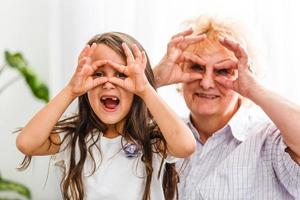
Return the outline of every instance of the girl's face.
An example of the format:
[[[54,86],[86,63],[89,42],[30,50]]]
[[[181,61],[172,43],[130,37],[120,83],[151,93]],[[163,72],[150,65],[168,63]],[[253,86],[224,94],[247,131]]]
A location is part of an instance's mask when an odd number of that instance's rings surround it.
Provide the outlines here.
[[[131,107],[133,101],[134,95],[133,93],[129,92],[124,89],[109,82],[107,82],[93,89],[88,92],[88,96],[89,102],[93,110],[102,122],[108,125],[112,125],[116,124],[122,126],[127,115]],[[92,57],[92,61],[101,60],[111,60],[122,65],[126,65],[126,61],[113,50],[107,46],[103,44],[98,44],[96,49]],[[123,79],[125,78],[123,74],[117,71],[109,65],[106,65],[99,67],[94,76],[95,78],[103,76],[108,77],[115,77]]]
[[[231,60],[236,61],[236,58],[230,53],[222,48],[216,46],[208,51],[201,49],[194,50],[193,53],[198,57],[197,62],[188,62],[186,65],[186,70],[199,73],[203,75],[202,79],[196,80],[192,82],[186,83],[183,84],[183,94],[185,101],[191,112],[192,117],[195,119],[203,117],[210,118],[208,117],[219,118],[223,118],[227,116],[231,116],[232,113],[236,111],[239,100],[239,95],[232,90],[227,89],[222,86],[215,81],[215,77],[220,76],[225,76],[229,77],[236,76],[236,71],[229,69],[215,69],[214,66],[216,64],[220,64],[225,61]]]

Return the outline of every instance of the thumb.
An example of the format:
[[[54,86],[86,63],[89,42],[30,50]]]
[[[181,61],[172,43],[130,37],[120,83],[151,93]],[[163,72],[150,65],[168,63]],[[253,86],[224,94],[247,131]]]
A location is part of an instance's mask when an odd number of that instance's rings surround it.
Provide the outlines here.
[[[224,77],[215,77],[215,81],[217,82],[226,88],[231,89],[235,88],[234,87],[234,80],[227,79]]]
[[[93,86],[96,87],[107,82],[108,80],[108,78],[106,77],[100,77],[93,80]]]
[[[195,73],[191,72],[193,73],[189,73],[189,82],[202,79],[203,77],[203,75],[199,73]]]

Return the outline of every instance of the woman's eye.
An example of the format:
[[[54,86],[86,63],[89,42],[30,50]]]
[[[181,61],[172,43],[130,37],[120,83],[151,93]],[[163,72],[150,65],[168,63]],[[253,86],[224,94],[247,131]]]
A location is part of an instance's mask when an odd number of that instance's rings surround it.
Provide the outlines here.
[[[233,75],[233,70],[231,69],[219,69],[214,72],[218,75],[226,76],[231,75]]]
[[[103,77],[104,75],[104,73],[102,72],[98,72],[94,73],[94,76],[97,77]]]
[[[205,70],[203,65],[196,64],[192,64],[194,65],[191,65],[190,69],[191,67],[191,70],[198,72],[204,72]]]
[[[127,77],[125,74],[121,73],[117,73],[116,76],[117,78],[124,79]]]

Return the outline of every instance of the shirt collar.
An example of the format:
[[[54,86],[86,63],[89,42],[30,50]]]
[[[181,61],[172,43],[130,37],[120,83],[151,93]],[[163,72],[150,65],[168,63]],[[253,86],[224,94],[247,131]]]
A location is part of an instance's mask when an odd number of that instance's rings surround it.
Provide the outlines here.
[[[234,115],[230,120],[227,125],[226,125],[216,132],[218,132],[224,129],[224,128],[228,127],[230,128],[230,132],[236,140],[243,142],[248,136],[250,134],[249,129],[250,121],[252,121],[252,116],[250,115],[250,111],[242,105],[241,105],[237,112]],[[198,132],[194,126],[191,121],[191,116],[190,116],[184,120],[186,123],[192,131],[194,135],[195,138],[199,141],[200,141],[200,137],[198,133]]]
[[[244,141],[248,136],[250,132],[248,131],[249,129],[250,121],[252,121],[252,117],[250,114],[249,109],[247,109],[243,106],[241,105],[237,112],[235,114],[230,120],[228,123],[229,126],[231,130],[231,132],[234,137],[235,138],[240,141]]]

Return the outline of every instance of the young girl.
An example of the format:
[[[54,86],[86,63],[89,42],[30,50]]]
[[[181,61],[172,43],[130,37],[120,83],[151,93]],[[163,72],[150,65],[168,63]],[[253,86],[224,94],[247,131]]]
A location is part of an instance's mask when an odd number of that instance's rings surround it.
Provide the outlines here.
[[[123,33],[112,32],[98,35],[91,39],[80,54],[77,69],[67,86],[43,108],[37,113],[21,131],[17,138],[17,147],[29,158],[33,155],[52,155],[57,154],[56,160],[64,166],[64,176],[61,183],[62,194],[64,199],[128,199],[132,200],[143,199],[173,199],[176,195],[177,174],[174,167],[175,157],[187,157],[195,150],[195,140],[190,130],[163,101],[154,90],[154,79],[150,64],[143,48],[135,39]],[[67,108],[78,96],[78,115],[57,122]],[[23,166],[27,166],[31,159],[27,159],[27,163],[23,162]]]

